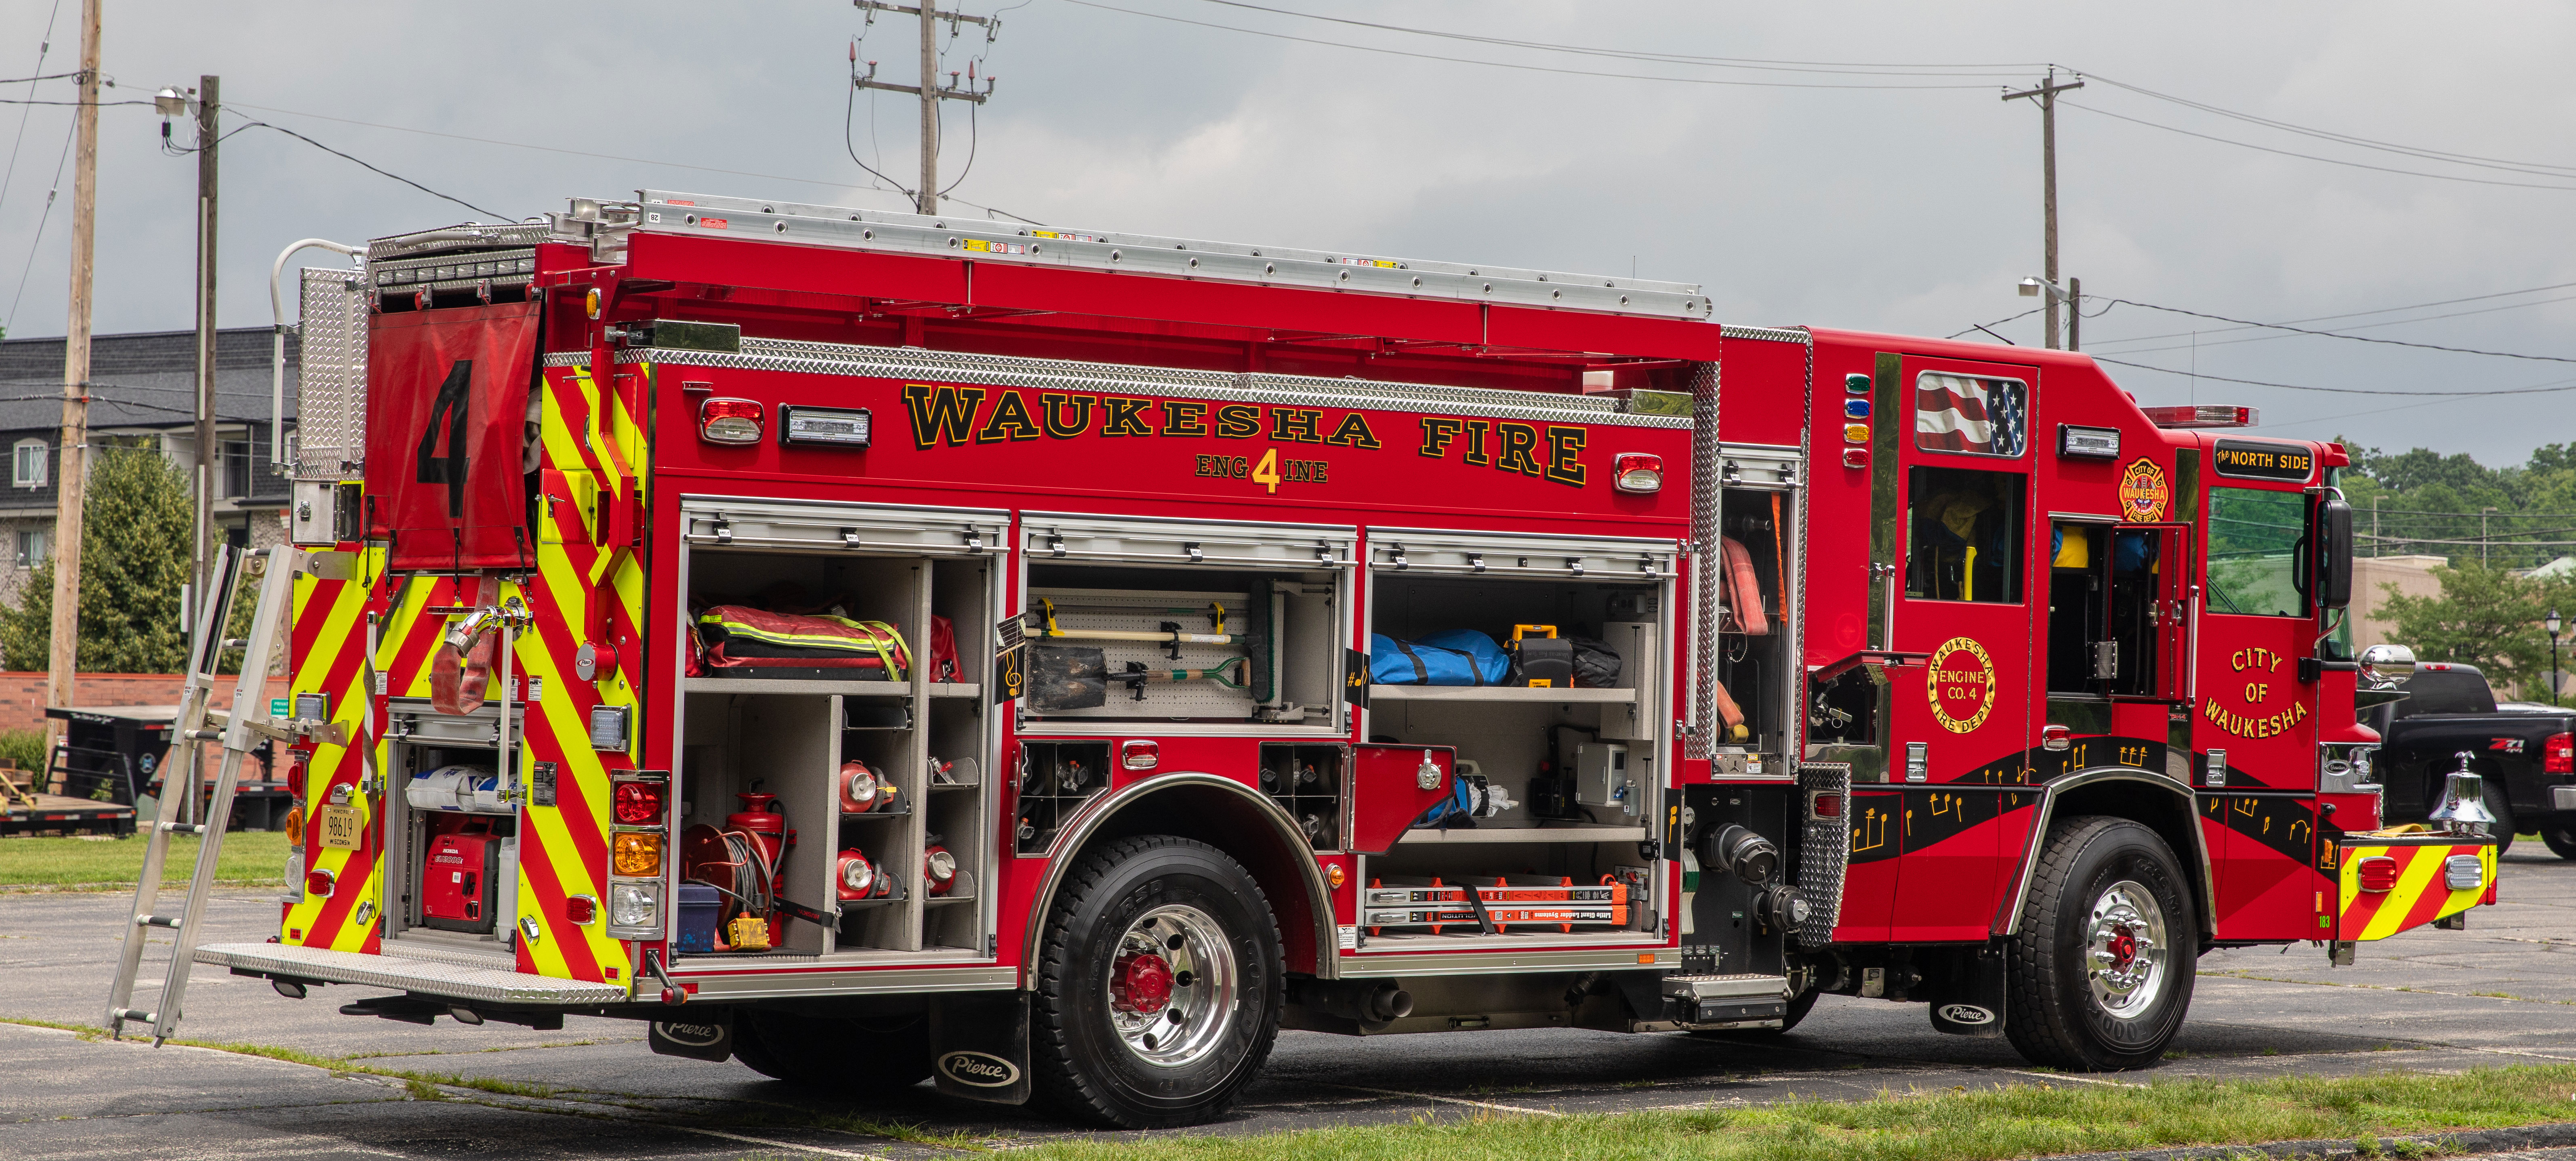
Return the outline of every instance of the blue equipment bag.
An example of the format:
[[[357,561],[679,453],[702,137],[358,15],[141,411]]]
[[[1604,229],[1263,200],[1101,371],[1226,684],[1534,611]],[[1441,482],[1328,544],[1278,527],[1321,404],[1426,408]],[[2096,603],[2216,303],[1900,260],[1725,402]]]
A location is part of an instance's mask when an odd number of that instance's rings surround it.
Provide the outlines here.
[[[1473,630],[1460,629],[1433,634],[1413,642],[1401,642],[1380,634],[1371,634],[1371,683],[1394,685],[1465,686],[1501,685],[1509,677],[1510,659],[1490,636]]]

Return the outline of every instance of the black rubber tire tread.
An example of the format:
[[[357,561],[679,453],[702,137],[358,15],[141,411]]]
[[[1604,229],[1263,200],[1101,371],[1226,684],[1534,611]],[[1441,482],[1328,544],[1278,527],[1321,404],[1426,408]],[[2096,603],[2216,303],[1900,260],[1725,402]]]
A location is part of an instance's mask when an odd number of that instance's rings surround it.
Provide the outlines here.
[[[1285,1000],[1285,973],[1276,918],[1256,880],[1234,858],[1208,844],[1167,834],[1117,839],[1087,851],[1064,880],[1046,916],[1031,1007],[1030,1077],[1036,1102],[1062,1115],[1132,1129],[1174,1128],[1204,1123],[1222,1114],[1262,1068],[1274,1045]],[[1234,932],[1240,971],[1248,977],[1258,972],[1258,1010],[1247,1013],[1253,1034],[1250,1044],[1218,1084],[1177,1104],[1151,1106],[1114,1091],[1093,1074],[1075,1024],[1091,1012],[1068,984],[1074,950],[1093,933],[1074,929],[1084,912],[1122,902],[1106,896],[1139,865],[1159,864],[1206,877],[1245,904],[1255,917],[1252,931]],[[1248,941],[1258,957],[1242,954]],[[1142,886],[1128,889],[1131,901]],[[1178,869],[1183,860],[1199,865]]]
[[[1820,990],[1810,989],[1789,1002],[1781,1028],[1695,1030],[1689,1033],[1693,1036],[1714,1039],[1742,1041],[1765,1041],[1779,1037],[1794,1029],[1810,1012],[1821,994]]]
[[[2541,836],[2547,848],[2563,859],[2576,860],[2576,824],[2562,823],[2542,828]]]
[[[2105,816],[2077,816],[2053,823],[2023,904],[2019,934],[2007,941],[2007,1037],[2028,1061],[2069,1071],[2119,1071],[2155,1065],[2181,1026],[2193,991],[2200,932],[2192,884],[2168,845],[2151,829],[2132,820]],[[2134,843],[2156,864],[2164,887],[2168,938],[2178,954],[2168,961],[2168,991],[2143,1021],[2156,1025],[2145,1040],[2121,1046],[2104,1042],[2089,1025],[2086,1008],[2092,1003],[2088,984],[2071,962],[2071,938],[2060,937],[2070,892],[2087,893],[2093,884],[2073,881],[2088,852],[2104,844]]]
[[[779,1012],[747,1011],[736,1014],[733,1033],[735,1058],[761,1074],[802,1087],[875,1091],[910,1088],[933,1075],[927,1015],[875,1019],[816,1017]]]
[[[2496,853],[2500,857],[2509,850],[2520,827],[2513,817],[2509,804],[2509,796],[2502,784],[2500,774],[2490,773],[2485,783],[2484,798],[2489,812],[2496,820],[2489,829],[2496,842]]]

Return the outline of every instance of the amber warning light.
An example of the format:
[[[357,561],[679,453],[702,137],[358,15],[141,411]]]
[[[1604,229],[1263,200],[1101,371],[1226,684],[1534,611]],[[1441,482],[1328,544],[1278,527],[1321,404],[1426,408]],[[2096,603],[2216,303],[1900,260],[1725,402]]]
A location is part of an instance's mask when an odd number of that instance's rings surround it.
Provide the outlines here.
[[[1618,491],[1635,494],[1652,494],[1660,491],[1663,480],[1663,468],[1660,456],[1651,454],[1623,453],[1614,458],[1614,485]]]
[[[702,440],[713,443],[736,445],[756,444],[761,441],[765,414],[763,406],[756,401],[736,398],[712,397],[702,401],[700,411],[700,432]]]

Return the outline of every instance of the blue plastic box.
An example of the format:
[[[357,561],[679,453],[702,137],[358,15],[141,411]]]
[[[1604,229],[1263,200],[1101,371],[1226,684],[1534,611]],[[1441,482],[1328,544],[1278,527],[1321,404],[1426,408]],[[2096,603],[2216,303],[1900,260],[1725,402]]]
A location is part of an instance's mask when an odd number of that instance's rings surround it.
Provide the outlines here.
[[[705,884],[681,883],[679,889],[675,951],[682,953],[712,953],[715,949],[715,939],[723,904],[723,894],[716,888]]]

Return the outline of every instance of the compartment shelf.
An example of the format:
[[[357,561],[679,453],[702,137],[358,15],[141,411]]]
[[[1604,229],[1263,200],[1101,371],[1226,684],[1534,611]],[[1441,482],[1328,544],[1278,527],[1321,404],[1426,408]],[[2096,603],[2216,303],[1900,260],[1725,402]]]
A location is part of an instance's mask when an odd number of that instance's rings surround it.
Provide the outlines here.
[[[980,683],[962,682],[935,682],[927,684],[928,696],[935,698],[974,698],[982,696],[983,688]]]
[[[684,679],[684,691],[691,693],[792,694],[838,694],[847,697],[875,697],[897,699],[908,697],[913,689],[909,682],[813,679],[690,677]]]
[[[1368,695],[1372,702],[1383,701],[1504,702],[1569,704],[1578,703],[1635,703],[1639,690],[1631,688],[1607,688],[1577,687],[1568,688],[1491,686],[1421,686],[1372,684]]]
[[[890,810],[875,810],[863,812],[842,812],[840,816],[843,821],[884,818],[900,818],[910,816],[913,812],[908,805]]]
[[[1620,842],[1642,842],[1648,838],[1647,827],[1599,825],[1553,827],[1512,827],[1488,825],[1470,829],[1419,828],[1406,830],[1398,843],[1405,845],[1437,844],[1474,845]]]

